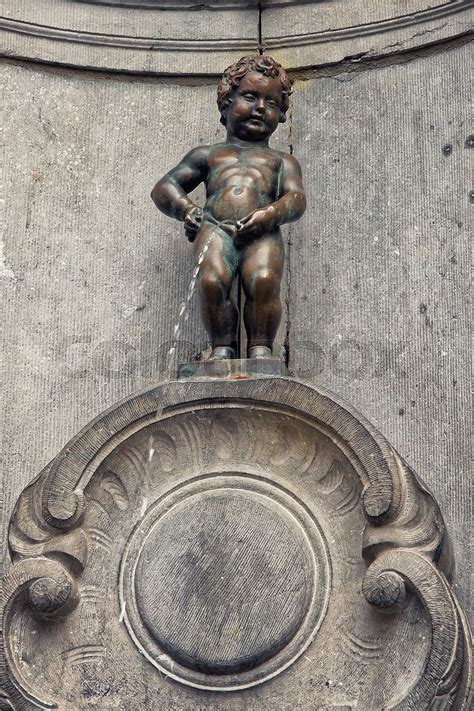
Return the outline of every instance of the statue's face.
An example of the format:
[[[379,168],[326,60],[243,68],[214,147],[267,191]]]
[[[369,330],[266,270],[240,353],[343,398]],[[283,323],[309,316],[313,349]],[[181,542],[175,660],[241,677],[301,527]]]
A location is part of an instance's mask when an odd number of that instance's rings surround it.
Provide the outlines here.
[[[257,72],[250,72],[242,80],[233,93],[226,117],[228,130],[235,136],[244,140],[257,142],[266,140],[276,129],[279,122],[284,121],[284,116],[281,111],[282,97],[282,87],[279,79],[264,76]]]

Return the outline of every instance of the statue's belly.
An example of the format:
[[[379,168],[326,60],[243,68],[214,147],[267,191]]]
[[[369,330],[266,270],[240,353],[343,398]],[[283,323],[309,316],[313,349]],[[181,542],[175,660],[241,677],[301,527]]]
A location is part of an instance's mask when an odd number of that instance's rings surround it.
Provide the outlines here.
[[[250,184],[245,184],[247,181],[240,180],[230,180],[224,188],[220,189],[216,194],[209,197],[205,206],[206,210],[210,210],[216,220],[233,219],[237,220],[242,218],[257,208],[269,203],[268,197],[260,192],[255,184],[249,181]]]

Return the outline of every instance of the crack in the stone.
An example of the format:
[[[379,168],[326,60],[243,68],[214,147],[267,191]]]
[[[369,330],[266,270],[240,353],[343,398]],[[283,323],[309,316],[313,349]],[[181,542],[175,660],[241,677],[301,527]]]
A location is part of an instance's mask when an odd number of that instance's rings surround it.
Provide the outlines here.
[[[286,323],[285,339],[284,343],[285,355],[285,364],[289,371],[290,369],[291,345],[291,260],[292,232],[293,228],[291,224],[288,227],[287,256],[286,261],[287,267],[286,269],[287,279],[285,299]],[[288,115],[288,148],[290,155],[293,155],[293,139],[292,135],[293,123],[293,117],[292,104],[290,104]]]

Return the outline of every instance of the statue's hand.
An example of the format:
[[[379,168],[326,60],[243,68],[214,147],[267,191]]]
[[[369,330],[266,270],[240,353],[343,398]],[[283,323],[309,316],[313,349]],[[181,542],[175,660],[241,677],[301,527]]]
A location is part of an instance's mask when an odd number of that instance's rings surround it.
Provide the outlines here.
[[[187,211],[185,215],[184,222],[184,227],[185,233],[189,241],[192,242],[194,241],[201,226],[203,217],[203,211],[200,207],[196,206],[191,206]]]
[[[260,236],[267,231],[274,229],[273,223],[274,221],[274,210],[271,205],[264,208],[259,208],[240,220],[237,224],[236,238],[239,243],[244,243]]]

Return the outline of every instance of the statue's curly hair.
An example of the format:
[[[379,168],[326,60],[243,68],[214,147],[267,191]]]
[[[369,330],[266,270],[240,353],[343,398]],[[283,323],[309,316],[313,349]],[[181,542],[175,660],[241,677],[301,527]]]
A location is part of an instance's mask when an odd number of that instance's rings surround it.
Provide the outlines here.
[[[225,70],[221,81],[217,90],[217,101],[221,116],[221,122],[225,125],[226,121],[225,117],[225,113],[231,101],[231,94],[238,86],[243,78],[250,72],[258,72],[265,76],[279,79],[282,87],[282,100],[281,109],[283,116],[288,111],[289,105],[289,98],[292,92],[291,84],[283,67],[271,57],[266,55],[249,55],[242,58],[230,66]]]

